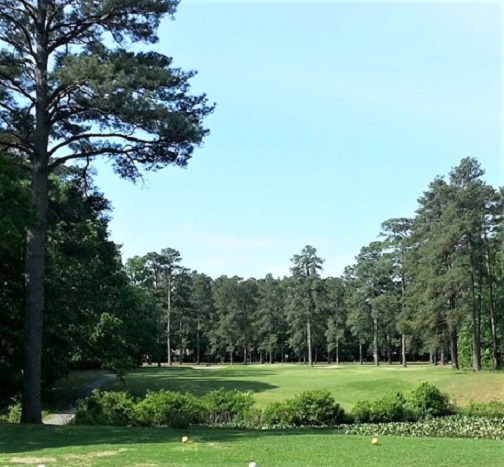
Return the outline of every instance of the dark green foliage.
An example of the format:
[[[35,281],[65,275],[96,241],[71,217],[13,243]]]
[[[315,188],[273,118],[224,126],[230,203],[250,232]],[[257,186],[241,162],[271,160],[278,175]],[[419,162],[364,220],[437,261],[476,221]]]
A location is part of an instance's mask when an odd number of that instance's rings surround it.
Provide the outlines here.
[[[78,424],[97,425],[126,426],[131,424],[134,419],[135,402],[129,393],[122,392],[102,392],[95,389],[91,395],[85,399],[79,401],[76,414],[75,422]]]
[[[404,421],[413,419],[414,415],[410,413],[406,405],[406,399],[402,393],[395,392],[385,395],[384,397],[373,402],[365,401],[361,401],[356,404],[352,410],[351,414],[355,423],[383,423]]]
[[[228,424],[235,422],[240,422],[245,420],[251,415],[251,411],[254,403],[253,393],[249,391],[245,392],[236,390],[230,391],[219,389],[221,390],[212,391],[205,395],[203,399],[203,403],[205,407],[205,413],[206,422],[212,425]]]
[[[437,387],[426,382],[425,382],[409,393],[406,403],[407,408],[417,419],[421,419],[444,416],[453,414],[454,410],[447,394],[440,391]]]
[[[283,427],[300,426],[334,426],[346,422],[347,420],[344,410],[335,401],[329,391],[325,390],[312,390],[300,393],[282,403],[272,403],[265,408],[263,415],[263,424],[269,426],[279,426]]]
[[[454,413],[454,408],[450,403],[448,395],[442,392],[436,387],[427,383],[423,383],[410,392],[406,397],[401,393],[397,392],[388,394],[381,398],[373,402],[365,401],[361,401],[356,404],[352,410],[351,414],[355,423],[388,423],[393,422],[416,421],[429,418],[446,416]]]
[[[141,426],[148,426],[178,428],[186,428],[190,425],[203,423],[205,419],[205,405],[201,400],[190,394],[162,390],[158,392],[148,392],[145,398],[141,400],[135,405],[134,414],[134,423]]]

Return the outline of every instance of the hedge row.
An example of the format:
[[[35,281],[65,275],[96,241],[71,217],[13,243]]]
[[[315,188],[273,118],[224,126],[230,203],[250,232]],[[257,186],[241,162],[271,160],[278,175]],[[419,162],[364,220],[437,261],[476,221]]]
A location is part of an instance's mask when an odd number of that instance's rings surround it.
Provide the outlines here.
[[[190,394],[167,391],[148,392],[145,398],[136,400],[126,392],[102,392],[96,391],[89,397],[79,403],[75,423],[84,424],[113,425],[162,426],[177,428],[183,428],[193,425],[226,426],[249,428],[265,427],[332,426],[354,423],[377,423],[403,421],[415,421],[452,414],[453,410],[447,395],[428,383],[424,383],[404,397],[401,393],[393,393],[373,402],[364,401],[357,404],[351,413],[346,413],[327,390],[316,390],[306,391],[284,401],[271,403],[262,411],[254,408],[253,393],[247,392],[218,390],[210,392],[200,399]]]

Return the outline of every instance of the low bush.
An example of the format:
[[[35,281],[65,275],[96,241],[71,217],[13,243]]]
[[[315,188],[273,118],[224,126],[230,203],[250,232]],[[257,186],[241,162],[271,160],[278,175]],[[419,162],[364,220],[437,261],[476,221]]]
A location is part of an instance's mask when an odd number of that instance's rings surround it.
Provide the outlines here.
[[[327,390],[310,390],[296,395],[282,403],[276,402],[268,405],[263,413],[262,424],[266,426],[286,427],[295,426],[332,426],[347,422],[347,418],[344,411]]]
[[[355,423],[383,423],[415,421],[454,414],[454,409],[450,403],[448,395],[442,392],[436,387],[427,383],[423,383],[405,397],[402,393],[398,392],[387,394],[382,398],[372,402],[366,401],[361,401],[356,404],[352,410],[351,415]]]
[[[94,390],[90,396],[78,402],[75,420],[76,424],[97,425],[126,426],[132,424],[134,417],[135,402],[130,394],[123,392],[102,392],[98,390]]]
[[[148,392],[145,398],[139,401],[134,408],[134,424],[142,426],[148,426],[178,428],[186,428],[193,424],[203,423],[205,418],[204,405],[201,400],[190,394],[163,390],[155,392]]]
[[[250,391],[227,390],[221,389],[209,392],[203,398],[202,402],[204,407],[205,416],[205,423],[212,425],[220,425],[240,422],[243,423],[248,420],[253,421],[257,412],[253,410],[254,400],[253,393]]]
[[[409,393],[406,402],[406,409],[415,419],[420,420],[428,418],[444,416],[450,415],[454,413],[454,409],[449,400],[449,396],[441,391],[435,386],[425,382]]]
[[[486,403],[479,403],[471,401],[469,405],[461,409],[459,409],[459,413],[471,417],[476,417],[499,418],[504,419],[504,402],[498,401],[493,401]]]
[[[7,407],[5,411],[0,415],[0,423],[19,423],[21,418],[21,402],[16,402],[11,405]]]

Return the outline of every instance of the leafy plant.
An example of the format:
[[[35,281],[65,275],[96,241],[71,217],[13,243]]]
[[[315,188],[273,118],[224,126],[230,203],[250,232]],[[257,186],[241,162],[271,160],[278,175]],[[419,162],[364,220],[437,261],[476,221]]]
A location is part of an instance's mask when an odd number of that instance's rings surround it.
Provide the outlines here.
[[[197,398],[191,394],[163,390],[156,392],[148,392],[145,398],[137,403],[134,410],[134,423],[141,426],[160,426],[174,428],[186,428],[192,424],[198,424],[204,422],[204,404]]]
[[[449,396],[441,391],[435,386],[426,382],[425,382],[409,393],[406,402],[406,410],[410,412],[415,419],[422,419],[450,415],[454,413],[454,409],[449,399]]]
[[[282,403],[272,403],[264,410],[263,417],[263,424],[270,426],[331,426],[344,423],[348,420],[344,411],[327,390],[312,390],[300,393]]]
[[[79,424],[98,425],[124,426],[132,424],[135,406],[135,402],[130,394],[123,392],[102,392],[98,390],[94,390],[90,396],[78,402],[75,423]]]
[[[221,389],[212,391],[205,395],[203,399],[203,403],[205,408],[205,416],[207,424],[227,424],[238,421],[243,421],[252,416],[252,408],[255,402],[251,391],[242,391],[234,390],[232,391]]]

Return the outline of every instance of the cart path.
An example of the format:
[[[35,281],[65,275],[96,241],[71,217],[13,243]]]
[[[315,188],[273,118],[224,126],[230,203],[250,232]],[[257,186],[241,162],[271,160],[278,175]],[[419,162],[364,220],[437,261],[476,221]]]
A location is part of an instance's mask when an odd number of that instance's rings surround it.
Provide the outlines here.
[[[55,413],[50,415],[43,420],[43,423],[47,425],[65,425],[73,421],[75,417],[76,408],[76,404],[78,400],[89,396],[94,389],[101,389],[113,383],[117,379],[116,375],[109,373],[96,380],[92,381],[87,385],[74,390],[68,397],[68,407],[60,413]]]

